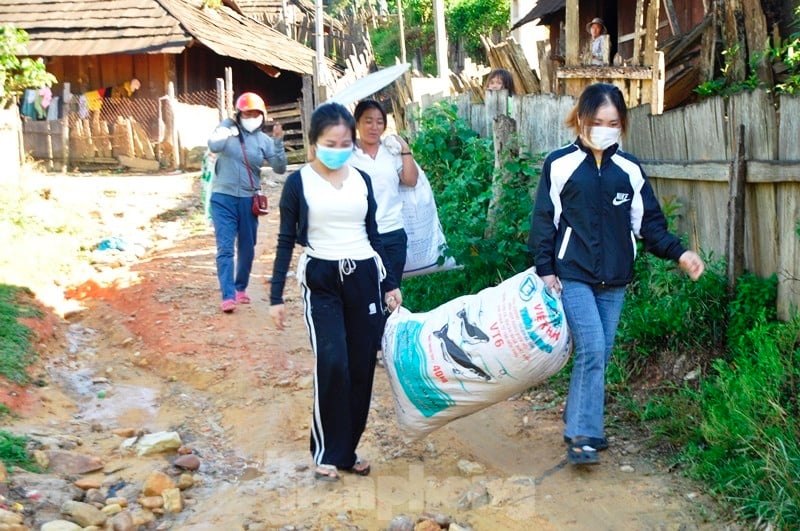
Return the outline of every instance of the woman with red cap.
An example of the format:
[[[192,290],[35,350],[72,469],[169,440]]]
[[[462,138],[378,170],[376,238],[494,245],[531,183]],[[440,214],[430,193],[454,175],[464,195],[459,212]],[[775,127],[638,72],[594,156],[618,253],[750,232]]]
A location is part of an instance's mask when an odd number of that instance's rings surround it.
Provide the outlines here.
[[[208,141],[208,149],[217,155],[214,177],[211,186],[210,210],[215,232],[217,250],[216,257],[217,272],[222,298],[221,311],[232,314],[238,304],[250,304],[250,299],[246,292],[253,263],[258,225],[258,217],[252,213],[252,197],[261,187],[260,167],[266,162],[278,173],[285,173],[287,161],[283,143],[283,131],[280,124],[274,124],[271,137],[263,132],[267,111],[263,99],[255,93],[245,92],[237,99],[235,117],[225,119],[216,127]],[[234,263],[234,244],[238,261]]]

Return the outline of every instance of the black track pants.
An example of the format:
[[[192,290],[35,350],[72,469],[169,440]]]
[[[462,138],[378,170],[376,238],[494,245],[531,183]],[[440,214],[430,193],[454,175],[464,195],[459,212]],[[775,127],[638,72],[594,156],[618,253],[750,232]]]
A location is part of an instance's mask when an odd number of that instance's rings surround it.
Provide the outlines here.
[[[383,323],[379,270],[376,259],[332,261],[301,257],[306,260],[304,278],[301,287],[304,303],[304,313],[313,351],[316,357],[314,380],[314,401],[310,448],[315,464],[330,464],[342,468],[352,467],[356,459],[355,451],[366,425],[370,404],[376,360],[375,352],[379,349]]]

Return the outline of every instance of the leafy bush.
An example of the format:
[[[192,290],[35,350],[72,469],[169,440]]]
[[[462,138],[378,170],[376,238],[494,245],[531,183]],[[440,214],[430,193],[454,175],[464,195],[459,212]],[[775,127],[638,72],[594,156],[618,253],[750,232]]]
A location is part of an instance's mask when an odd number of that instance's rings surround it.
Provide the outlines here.
[[[456,105],[449,103],[440,103],[424,110],[418,134],[412,139],[412,148],[418,161],[428,177],[437,202],[438,212],[448,244],[447,254],[455,259],[464,269],[409,279],[403,282],[404,303],[415,311],[427,311],[458,296],[476,292],[486,287],[494,285],[531,265],[532,260],[527,249],[527,239],[531,206],[530,191],[537,183],[539,159],[525,155],[508,163],[504,170],[515,176],[503,191],[506,199],[499,206],[495,234],[486,237],[487,218],[494,169],[494,155],[491,140],[480,138],[457,114]]]
[[[7,467],[18,466],[26,470],[33,471],[38,471],[38,467],[35,462],[28,453],[26,447],[29,438],[22,436],[17,436],[4,430],[0,430],[0,459]]]
[[[800,520],[800,443],[799,400],[800,394],[800,317],[788,323],[759,322],[745,335],[752,350],[740,351],[729,364],[721,359],[715,363],[716,374],[703,387],[704,418],[702,425],[703,442],[690,448],[686,455],[695,463],[690,473],[708,482],[712,490],[734,504],[743,517],[764,519],[780,529],[789,529]]]
[[[0,284],[0,353],[0,377],[8,378],[11,382],[26,383],[30,379],[25,369],[36,359],[31,343],[33,333],[30,328],[20,323],[18,319],[22,317],[40,316],[41,312],[31,306],[20,303],[20,294],[26,294],[32,297],[32,292],[26,288]]]

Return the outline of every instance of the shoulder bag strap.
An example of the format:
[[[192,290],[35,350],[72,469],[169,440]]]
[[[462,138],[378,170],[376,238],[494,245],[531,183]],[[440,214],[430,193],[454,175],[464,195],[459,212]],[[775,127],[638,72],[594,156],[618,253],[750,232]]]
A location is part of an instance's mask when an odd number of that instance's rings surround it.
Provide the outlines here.
[[[260,190],[260,186],[256,187],[249,163],[244,144],[243,134],[241,129],[239,128],[237,123],[237,128],[239,132],[238,137],[239,137],[240,145],[242,152],[244,161],[250,182],[254,193]]]

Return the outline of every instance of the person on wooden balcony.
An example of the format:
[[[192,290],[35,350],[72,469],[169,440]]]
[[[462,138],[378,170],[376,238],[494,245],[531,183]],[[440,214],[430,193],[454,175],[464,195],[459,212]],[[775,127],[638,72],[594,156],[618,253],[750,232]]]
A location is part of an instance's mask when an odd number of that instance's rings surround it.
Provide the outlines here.
[[[261,187],[260,167],[266,162],[279,174],[285,172],[287,163],[283,142],[283,131],[280,124],[274,124],[271,137],[262,131],[267,114],[264,100],[255,93],[245,92],[236,100],[236,117],[223,119],[212,133],[208,141],[208,149],[217,156],[211,188],[210,209],[216,237],[216,268],[222,296],[221,310],[225,313],[232,313],[238,304],[250,304],[250,298],[246,292],[254,258],[258,223],[258,217],[252,213],[252,197]],[[238,262],[234,263],[234,246]]]
[[[588,63],[592,65],[604,66],[609,64],[610,47],[609,36],[603,21],[600,17],[595,17],[586,27],[587,32],[591,35],[591,40],[589,44],[588,57]]]
[[[579,465],[599,463],[598,451],[608,447],[604,432],[604,393],[605,371],[613,346],[627,284],[632,281],[637,239],[643,240],[644,249],[662,258],[674,260],[694,281],[701,277],[705,266],[698,254],[684,248],[679,239],[668,231],[667,222],[650,184],[636,158],[620,149],[618,141],[627,128],[627,111],[621,90],[611,84],[597,83],[586,87],[566,121],[566,125],[576,131],[578,137],[572,144],[551,153],[545,159],[535,199],[528,243],[537,272],[550,292],[561,297],[566,318],[575,343],[573,366],[564,417],[566,423],[564,435],[569,463]]]

